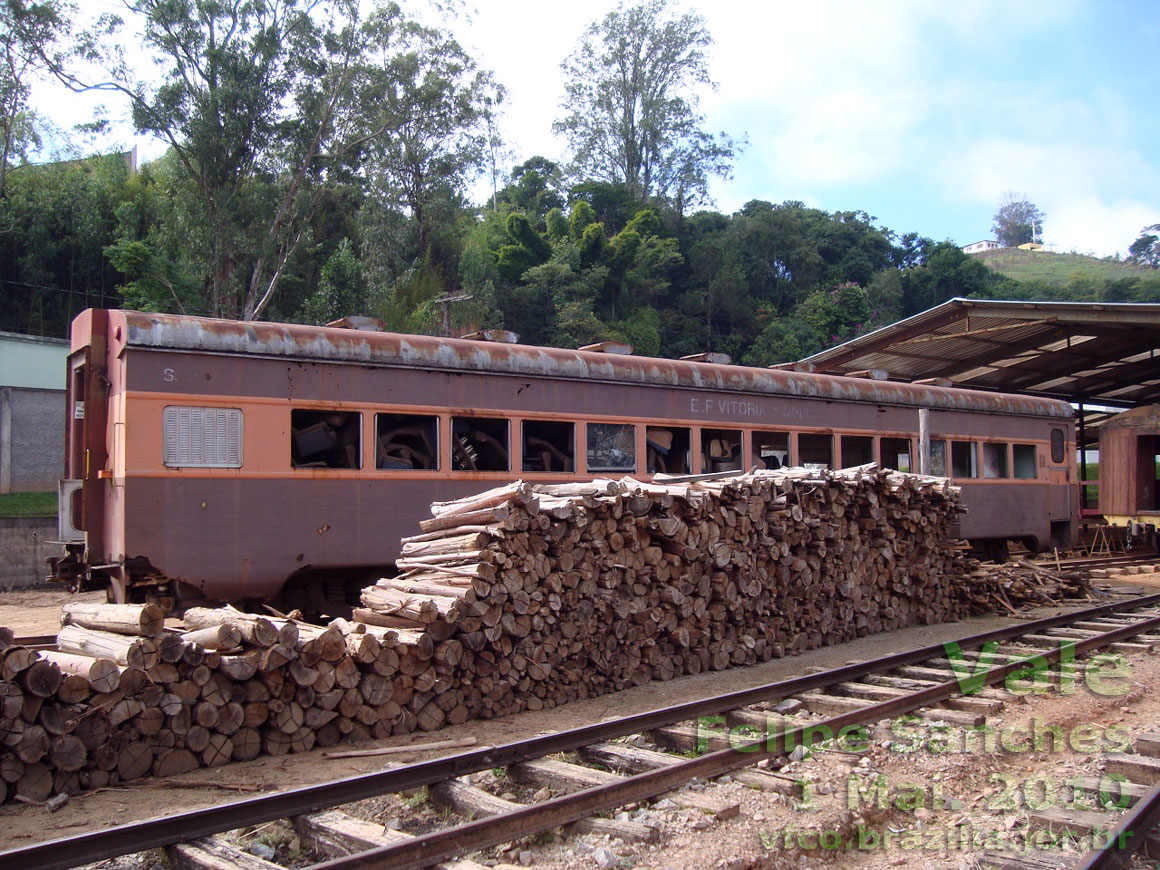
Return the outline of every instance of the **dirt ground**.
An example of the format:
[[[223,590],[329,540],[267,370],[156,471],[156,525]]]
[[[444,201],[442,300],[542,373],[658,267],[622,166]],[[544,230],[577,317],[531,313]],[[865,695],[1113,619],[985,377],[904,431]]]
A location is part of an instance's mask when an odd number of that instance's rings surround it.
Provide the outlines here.
[[[1026,806],[1063,801],[1066,778],[1081,770],[1099,777],[1102,750],[1160,724],[1160,658],[1134,655],[1127,664],[1127,694],[1099,695],[1084,688],[1063,697],[1056,690],[1027,704],[1015,697],[993,726],[1003,731],[1024,732],[1034,716],[1046,728],[1057,724],[1068,739],[1081,725],[1096,728],[1095,748],[1062,746],[1043,751],[935,751],[943,732],[886,723],[873,729],[870,751],[857,754],[830,749],[792,764],[780,774],[812,782],[808,794],[791,797],[752,790],[730,781],[692,786],[741,802],[741,816],[724,822],[664,803],[626,808],[629,816],[661,826],[660,841],[654,845],[627,844],[591,836],[562,838],[551,834],[484,857],[490,863],[522,859],[550,868],[634,867],[645,868],[830,866],[880,868],[922,863],[929,868],[972,868],[983,843],[1024,846]],[[317,750],[301,755],[263,758],[181,776],[186,789],[145,785],[108,789],[72,798],[64,808],[50,815],[40,807],[12,805],[0,809],[0,850],[142,819],[210,806],[245,796],[380,770],[389,765],[381,758],[329,759]],[[379,745],[400,745],[471,734],[483,745],[495,745],[785,679],[812,667],[829,668],[1012,624],[1012,619],[988,616],[954,624],[914,627],[747,668],[682,677],[557,708],[460,726],[453,734],[436,732],[381,741]],[[21,635],[53,633],[65,592],[33,591],[0,594],[0,622]],[[422,795],[365,802],[349,811],[384,823],[422,807]],[[859,784],[872,792],[879,773],[891,790],[886,809],[856,797]],[[1160,574],[1125,577],[1111,583],[1160,588]],[[279,861],[297,850],[291,834],[280,843]],[[391,763],[427,760],[433,753],[393,756]],[[917,789],[925,796],[922,804],[895,801]],[[498,794],[510,787],[503,781],[487,784]],[[1028,616],[1049,616],[1059,609],[1041,609]],[[954,809],[934,805],[942,796]]]

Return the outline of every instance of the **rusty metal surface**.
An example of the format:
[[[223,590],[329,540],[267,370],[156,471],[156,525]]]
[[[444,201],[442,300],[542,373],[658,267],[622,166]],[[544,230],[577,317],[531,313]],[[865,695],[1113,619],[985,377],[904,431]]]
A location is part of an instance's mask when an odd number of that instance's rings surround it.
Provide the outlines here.
[[[954,298],[923,312],[804,359],[820,372],[839,373],[870,368],[883,368],[899,378],[946,377],[963,387],[1023,392],[1081,402],[1101,403],[1122,408],[1160,400],[1160,303],[1087,303],[1021,302]]]
[[[745,367],[454,339],[285,324],[231,321],[115,310],[110,312],[111,342],[124,346],[302,359],[379,366],[399,366],[462,372],[474,372],[749,393],[995,413],[1070,418],[1073,412],[1068,404],[1040,398]]]
[[[1089,851],[1076,866],[1077,870],[1115,870],[1129,865],[1133,856],[1141,850],[1160,825],[1160,783],[1156,783],[1148,792],[1131,810],[1122,816],[1116,825],[1108,834],[1103,848]]]
[[[162,818],[157,818],[0,852],[0,866],[8,870],[58,870],[290,816],[296,816],[387,793],[419,787],[485,769],[512,764],[757,703],[860,678],[945,655],[946,642],[817,673],[496,747],[486,747],[447,757]],[[481,842],[501,842],[562,824],[606,808],[669,790],[696,776],[707,778],[755,763],[770,750],[784,749],[787,731],[779,739],[758,741],[756,751],[721,750],[648,773],[629,777],[612,787],[593,788],[521,810],[519,828],[508,829],[512,816],[469,823],[417,838],[401,847],[387,847],[321,864],[315,868],[423,866],[479,847]],[[1000,642],[1082,620],[1160,603],[1160,593],[1129,600],[1090,607],[957,639],[961,649],[975,649],[990,641]],[[836,734],[842,725],[862,722],[936,702],[955,693],[959,684],[955,681],[795,729],[793,735],[828,724]],[[1158,627],[1158,616],[1073,643],[1060,639],[1080,654]],[[1051,663],[1059,657],[1063,646],[989,669],[982,682],[992,686],[1031,662]],[[671,781],[665,771],[680,771],[684,777]]]

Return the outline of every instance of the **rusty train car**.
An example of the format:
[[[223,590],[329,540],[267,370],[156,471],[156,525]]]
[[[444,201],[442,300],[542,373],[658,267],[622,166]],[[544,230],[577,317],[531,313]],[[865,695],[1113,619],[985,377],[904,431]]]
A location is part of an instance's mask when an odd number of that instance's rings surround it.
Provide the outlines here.
[[[1099,436],[1100,464],[1099,479],[1099,507],[1108,524],[1125,528],[1129,542],[1156,545],[1160,526],[1160,405],[1148,405],[1129,410],[1110,418],[1101,425]]]
[[[900,470],[918,470],[920,414],[928,420],[930,471],[960,483],[967,508],[961,532],[983,546],[1018,538],[1035,549],[1073,537],[1074,509],[1072,408],[1063,401],[733,365],[301,325],[228,321],[117,310],[87,310],[73,322],[69,362],[66,479],[61,485],[60,527],[66,553],[53,563],[55,577],[77,588],[107,587],[111,601],[154,600],[175,609],[203,601],[274,602],[333,614],[397,556],[400,536],[414,533],[432,501],[460,497],[512,479],[562,481],[624,475],[691,474],[784,465],[845,467],[875,461]]]

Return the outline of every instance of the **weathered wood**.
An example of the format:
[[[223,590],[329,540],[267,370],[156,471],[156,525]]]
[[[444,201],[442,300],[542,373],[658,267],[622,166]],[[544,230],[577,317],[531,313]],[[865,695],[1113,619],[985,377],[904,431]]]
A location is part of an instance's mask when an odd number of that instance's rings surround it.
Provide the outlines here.
[[[156,645],[153,641],[145,638],[94,630],[75,625],[66,625],[59,631],[57,638],[58,647],[63,651],[77,653],[99,658],[107,658],[123,666],[145,670],[156,665],[160,660]]]
[[[183,618],[186,628],[195,630],[211,628],[225,624],[235,629],[247,643],[264,648],[269,647],[279,641],[278,628],[267,618],[230,609],[195,607],[185,611]]]
[[[448,780],[431,786],[429,790],[432,800],[461,814],[476,818],[508,812],[521,806],[458,780]],[[617,837],[628,841],[643,842],[654,842],[659,835],[656,829],[638,822],[594,818],[578,821],[569,827],[577,831]]]
[[[75,602],[69,602],[62,605],[61,625],[78,625],[86,628],[122,634],[154,638],[160,635],[164,629],[164,615],[160,608],[153,604],[118,604]]]
[[[186,644],[197,644],[207,650],[214,650],[221,651],[234,649],[240,646],[243,640],[241,629],[235,621],[224,621],[218,624],[199,629],[186,631],[181,635]]]
[[[121,669],[113,660],[50,650],[40,651],[42,658],[53,663],[64,673],[83,677],[94,692],[105,693],[116,691],[120,683]]]
[[[281,866],[244,851],[218,838],[208,838],[166,847],[166,852],[173,867],[177,870],[285,870]]]

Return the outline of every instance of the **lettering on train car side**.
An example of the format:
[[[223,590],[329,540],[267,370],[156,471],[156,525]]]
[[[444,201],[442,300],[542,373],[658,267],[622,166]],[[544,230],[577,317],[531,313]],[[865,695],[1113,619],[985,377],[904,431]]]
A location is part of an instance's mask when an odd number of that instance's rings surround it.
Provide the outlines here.
[[[163,371],[163,380],[166,382],[174,382],[176,379],[175,374],[175,370],[172,368],[164,368]]]
[[[690,397],[690,412],[694,414],[717,415],[736,417],[764,417],[768,415],[768,409],[763,405],[757,402],[733,399],[724,399],[716,397],[708,397],[704,398]]]

